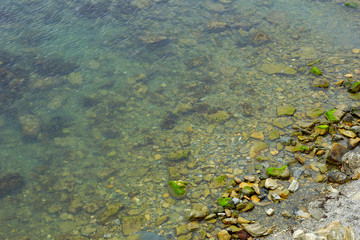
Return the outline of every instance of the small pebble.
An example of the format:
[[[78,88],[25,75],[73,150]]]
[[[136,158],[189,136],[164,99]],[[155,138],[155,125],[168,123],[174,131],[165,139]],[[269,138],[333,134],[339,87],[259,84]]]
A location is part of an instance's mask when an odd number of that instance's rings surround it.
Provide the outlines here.
[[[271,208],[267,210],[266,213],[268,216],[273,216],[275,211],[273,211],[275,210]]]

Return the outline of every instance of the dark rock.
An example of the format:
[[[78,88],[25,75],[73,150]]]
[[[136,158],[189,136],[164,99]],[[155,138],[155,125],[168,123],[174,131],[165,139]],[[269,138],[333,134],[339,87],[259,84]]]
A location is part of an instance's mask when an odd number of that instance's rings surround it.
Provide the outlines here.
[[[1,178],[0,179],[0,198],[1,198],[12,193],[15,193],[21,189],[25,186],[25,182],[22,176],[18,173],[13,173],[15,174],[8,174]]]
[[[349,181],[350,180],[349,176],[341,172],[329,172],[328,175],[328,182],[338,183],[339,184],[343,184]]]
[[[100,18],[106,16],[109,12],[109,7],[110,3],[104,2],[100,2],[96,3],[86,3],[81,6],[80,7],[78,10],[79,15],[86,18],[93,19]]]
[[[60,58],[51,58],[47,59],[43,58],[38,58],[33,61],[33,67],[35,72],[42,76],[57,76],[66,75],[74,71],[79,68],[79,66],[73,63],[67,62]]]
[[[334,143],[326,159],[328,162],[337,165],[341,165],[342,163],[342,158],[344,155],[348,150],[344,145],[338,143]]]

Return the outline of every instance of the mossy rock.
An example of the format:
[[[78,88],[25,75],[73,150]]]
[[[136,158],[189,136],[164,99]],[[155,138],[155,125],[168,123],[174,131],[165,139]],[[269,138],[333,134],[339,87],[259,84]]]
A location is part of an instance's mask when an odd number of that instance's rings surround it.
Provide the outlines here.
[[[311,70],[311,74],[312,73],[315,75],[319,76],[323,74],[321,70],[320,71],[317,67],[313,67]]]
[[[298,143],[294,146],[286,146],[285,149],[286,151],[293,152],[306,152],[310,150],[310,148],[306,146],[301,144],[302,143]]]
[[[358,9],[359,5],[357,3],[353,2],[348,2],[343,5],[346,7],[351,8]]]
[[[282,116],[286,115],[288,116],[292,116],[296,110],[296,108],[291,105],[287,105],[285,106],[281,106],[277,108],[277,110],[278,116]]]
[[[179,161],[184,160],[189,158],[190,152],[189,150],[178,150],[171,152],[166,155],[166,159],[170,161]]]
[[[329,125],[319,125],[314,128],[315,133],[317,133],[321,135],[325,135],[328,131],[329,129]]]
[[[290,173],[289,169],[287,165],[285,165],[279,168],[274,167],[270,167],[266,170],[267,174],[271,177],[283,179],[288,179],[290,177]]]
[[[168,184],[169,191],[172,196],[177,199],[182,199],[186,196],[187,190],[187,185],[188,183],[184,181],[180,180],[176,181],[169,181]]]
[[[349,92],[352,93],[356,93],[360,91],[360,81],[358,81],[353,83],[352,83],[350,87],[348,89]]]
[[[322,78],[319,78],[315,79],[312,83],[312,87],[323,88],[328,88],[329,86],[329,80]]]
[[[206,119],[210,122],[216,123],[220,123],[224,122],[230,118],[230,114],[224,111],[218,111],[218,112],[211,114],[206,114],[204,115],[205,119]]]
[[[336,110],[337,109],[332,109],[330,110],[326,112],[325,113],[325,117],[331,122],[335,122],[333,123],[340,122],[341,119],[339,118],[337,114],[335,114]]]
[[[249,186],[244,186],[246,187],[243,187],[241,191],[244,196],[250,197],[255,194],[255,192],[253,188]]]
[[[233,203],[231,200],[231,198],[219,198],[217,201],[218,205],[224,207],[233,207],[234,204]]]
[[[270,133],[268,138],[270,139],[268,140],[272,140],[271,141],[276,139],[280,137],[280,136],[279,132],[274,130],[275,131],[273,131]]]

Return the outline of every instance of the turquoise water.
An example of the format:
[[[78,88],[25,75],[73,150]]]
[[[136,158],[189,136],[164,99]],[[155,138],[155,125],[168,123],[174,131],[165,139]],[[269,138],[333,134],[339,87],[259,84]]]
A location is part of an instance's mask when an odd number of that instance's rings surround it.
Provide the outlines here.
[[[220,188],[207,195],[208,183],[204,177],[239,172],[250,173],[253,160],[249,159],[249,150],[254,141],[249,135],[254,131],[262,131],[269,146],[276,149],[276,142],[267,138],[270,132],[276,128],[271,123],[276,116],[276,107],[291,103],[298,109],[294,118],[302,118],[306,111],[315,107],[331,108],[338,104],[355,104],[345,89],[334,84],[345,74],[359,68],[359,55],[353,54],[351,49],[360,48],[359,10],[344,7],[344,1],[193,1],[163,0],[92,1],[3,1],[0,8],[0,88],[0,130],[0,177],[13,173],[19,173],[25,184],[21,181],[13,185],[14,189],[4,192],[0,201],[0,239],[18,239],[25,236],[35,239],[100,239],[105,236],[111,239],[122,239],[134,232],[148,230],[169,239],[176,238],[175,227],[184,224],[184,211],[199,202],[210,207],[221,193]],[[185,200],[174,200],[166,196],[168,180],[178,178],[191,182],[191,191]],[[319,66],[330,83],[328,90],[311,88],[313,78],[306,64],[319,60]],[[261,67],[266,63],[278,63],[297,69],[297,74],[266,74]],[[178,149],[189,149],[192,153],[190,161],[168,162],[166,154]],[[108,224],[99,223],[99,219],[111,204],[121,204],[121,208]],[[219,111],[227,112],[231,118],[221,122],[211,121],[208,116]],[[280,150],[274,161],[286,161],[288,155]],[[136,220],[135,226],[124,225],[132,219]],[[159,224],[158,219],[167,215],[166,221]],[[199,230],[192,234],[193,239],[199,238]],[[288,128],[280,130],[285,135],[290,132]],[[267,37],[256,37],[259,32]],[[179,174],[173,174],[174,167]]]

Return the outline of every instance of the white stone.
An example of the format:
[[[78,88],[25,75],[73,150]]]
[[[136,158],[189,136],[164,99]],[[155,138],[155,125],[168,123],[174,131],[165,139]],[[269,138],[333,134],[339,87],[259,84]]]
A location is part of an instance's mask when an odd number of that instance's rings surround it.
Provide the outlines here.
[[[299,229],[297,230],[293,233],[293,237],[294,239],[298,239],[299,237],[305,233],[305,231],[303,229]]]
[[[241,202],[241,200],[237,198],[232,198],[233,203],[236,205]]]
[[[266,213],[268,216],[273,216],[275,211],[273,211],[275,210],[271,208],[267,210]]]
[[[276,189],[278,186],[277,181],[273,179],[269,178],[267,178],[265,182],[265,187],[272,190]]]
[[[293,193],[294,192],[299,188],[299,182],[295,179],[293,179],[288,188],[289,191]]]

